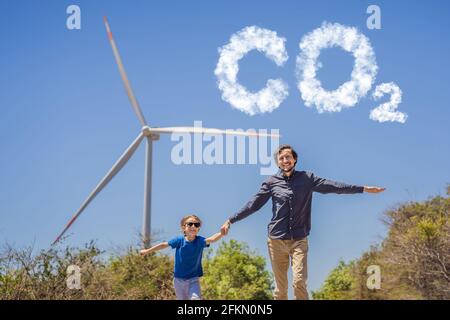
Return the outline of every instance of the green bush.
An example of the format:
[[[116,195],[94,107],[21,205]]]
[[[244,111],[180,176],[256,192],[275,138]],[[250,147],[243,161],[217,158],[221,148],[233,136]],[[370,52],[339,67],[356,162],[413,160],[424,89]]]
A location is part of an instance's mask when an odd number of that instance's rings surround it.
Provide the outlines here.
[[[329,275],[321,289],[312,295],[316,299],[450,299],[450,196],[450,185],[447,189],[447,197],[437,196],[422,202],[413,202],[402,204],[396,209],[385,212],[383,220],[388,228],[387,236],[378,247],[373,247],[360,258],[348,264],[341,262]],[[369,265],[379,265],[381,270],[381,290],[369,290],[366,285],[367,276],[366,271]]]
[[[204,262],[204,268],[205,274],[201,281],[203,294],[206,299],[245,299],[252,300],[256,299],[260,300],[272,298],[272,280],[269,273],[265,268],[265,259],[261,256],[249,251],[247,246],[234,240],[227,242],[222,242],[214,257],[207,255]]]
[[[17,249],[6,245],[0,254],[0,300],[33,299],[166,299],[175,299],[173,284],[173,264],[172,251],[170,256],[160,253],[154,253],[141,257],[137,248],[129,247],[119,253],[107,255],[97,247],[93,241],[81,248],[59,247],[41,251],[33,256],[33,248]],[[223,243],[213,257],[210,251],[205,258],[205,276],[202,280],[205,299],[270,299],[270,278],[268,272],[264,270],[265,262],[263,258],[248,251],[246,246],[235,241]],[[79,266],[81,275],[81,289],[69,289],[67,285],[68,276],[67,269],[71,265]],[[225,285],[228,280],[231,285]]]

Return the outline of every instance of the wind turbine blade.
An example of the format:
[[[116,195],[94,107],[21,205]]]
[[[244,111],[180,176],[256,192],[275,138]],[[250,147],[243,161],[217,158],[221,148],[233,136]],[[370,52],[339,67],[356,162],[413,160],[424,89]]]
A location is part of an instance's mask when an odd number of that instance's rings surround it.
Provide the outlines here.
[[[104,17],[104,21],[108,36],[118,68],[128,96],[131,103],[133,107],[134,111],[138,118],[142,126],[146,126],[146,121],[136,98],[133,92],[131,85],[129,81],[121,59],[119,52],[114,39],[108,22],[106,17]]]
[[[65,233],[80,215],[88,205],[95,197],[112,179],[123,167],[128,161],[134,153],[138,147],[145,135],[141,132],[137,138],[133,142],[121,156],[109,171],[100,182],[94,189],[90,194],[67,224],[62,232],[58,236],[52,245],[56,244]]]
[[[278,138],[281,136],[278,134],[266,133],[250,132],[226,129],[226,130],[210,128],[196,127],[174,127],[154,128],[152,127],[148,130],[152,133],[158,133],[156,134],[163,133],[195,133],[217,135],[221,135],[223,134],[228,135],[232,135],[260,137],[269,137]]]

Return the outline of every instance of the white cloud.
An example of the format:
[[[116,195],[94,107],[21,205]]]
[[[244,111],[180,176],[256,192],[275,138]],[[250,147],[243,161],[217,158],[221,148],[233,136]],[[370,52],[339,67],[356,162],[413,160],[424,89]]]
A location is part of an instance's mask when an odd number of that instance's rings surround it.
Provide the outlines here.
[[[370,119],[381,122],[391,121],[394,122],[406,123],[405,122],[407,118],[407,114],[395,110],[402,101],[402,91],[395,83],[391,82],[389,83],[385,83],[378,85],[372,95],[374,100],[378,100],[386,94],[390,94],[390,101],[382,104],[370,112]]]
[[[232,35],[229,43],[219,49],[220,57],[214,73],[218,79],[218,86],[222,93],[222,99],[232,105],[233,107],[250,115],[254,115],[260,113],[270,112],[277,108],[288,95],[288,85],[280,79],[268,79],[266,87],[255,93],[250,92],[236,80],[239,69],[238,62],[250,51],[254,49],[264,53],[266,57],[272,60],[280,67],[287,61],[288,57],[285,47],[285,38],[277,36],[276,32],[254,26],[249,26]]]
[[[311,107],[315,105],[319,113],[326,112],[339,112],[343,108],[355,106],[360,98],[365,96],[370,89],[375,79],[378,67],[376,63],[375,54],[367,37],[360,33],[356,28],[346,26],[336,23],[323,23],[321,27],[314,30],[303,37],[299,45],[300,49],[300,53],[297,58],[297,76],[299,80],[298,87],[306,106]],[[346,51],[352,53],[355,59],[353,70],[351,74],[351,80],[346,82],[333,91],[328,91],[322,88],[321,81],[316,78],[317,69],[323,65],[317,60],[322,49],[335,47],[338,46]]]

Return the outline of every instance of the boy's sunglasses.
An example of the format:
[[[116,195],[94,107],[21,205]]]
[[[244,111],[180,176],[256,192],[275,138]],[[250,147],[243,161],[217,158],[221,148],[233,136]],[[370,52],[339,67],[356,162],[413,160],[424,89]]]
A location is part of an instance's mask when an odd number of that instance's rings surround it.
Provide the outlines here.
[[[199,228],[201,225],[201,223],[197,222],[189,222],[184,225],[191,227],[194,226],[197,228]]]

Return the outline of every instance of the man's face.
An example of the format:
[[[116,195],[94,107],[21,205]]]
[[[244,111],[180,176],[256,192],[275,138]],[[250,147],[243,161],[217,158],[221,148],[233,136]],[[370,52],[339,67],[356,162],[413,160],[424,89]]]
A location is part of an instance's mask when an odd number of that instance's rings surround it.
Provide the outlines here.
[[[292,170],[294,167],[296,162],[293,155],[291,150],[289,149],[285,149],[281,151],[281,152],[278,156],[278,167],[282,169],[284,172],[288,172]]]

